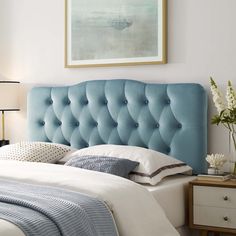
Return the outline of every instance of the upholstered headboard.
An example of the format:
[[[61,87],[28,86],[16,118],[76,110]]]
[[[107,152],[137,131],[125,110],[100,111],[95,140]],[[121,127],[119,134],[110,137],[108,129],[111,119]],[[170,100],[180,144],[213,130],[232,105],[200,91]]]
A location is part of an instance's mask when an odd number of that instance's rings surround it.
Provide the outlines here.
[[[153,149],[168,154],[185,162],[192,166],[195,173],[201,172],[205,167],[205,159],[207,148],[207,97],[203,88],[198,84],[149,84],[131,80],[98,80],[80,83],[73,86],[57,87],[36,87],[31,90],[28,96],[28,117],[29,139],[35,141],[44,141],[60,143],[70,145],[77,148],[82,148],[98,144],[112,144],[133,145]]]

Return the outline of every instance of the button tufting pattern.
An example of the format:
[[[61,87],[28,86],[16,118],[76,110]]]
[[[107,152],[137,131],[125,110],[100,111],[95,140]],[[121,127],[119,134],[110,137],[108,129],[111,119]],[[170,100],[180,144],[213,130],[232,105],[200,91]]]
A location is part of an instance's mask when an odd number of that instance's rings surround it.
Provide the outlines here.
[[[196,172],[202,171],[206,149],[207,102],[205,90],[199,84],[148,84],[136,81],[126,80],[98,80],[84,82],[73,86],[61,87],[38,87],[31,90],[28,97],[28,120],[30,140],[44,141],[48,141],[71,145],[76,148],[82,148],[92,145],[108,143],[146,147],[166,153],[188,163],[193,166]],[[200,155],[202,161],[198,160]]]
[[[39,124],[40,126],[44,126],[45,125],[45,121],[41,120],[40,119]]]
[[[46,102],[48,105],[52,105],[53,104],[53,100],[50,98],[46,100]]]
[[[168,106],[171,102],[169,98],[167,100],[166,98],[166,103]]]
[[[128,104],[128,101],[126,99],[122,102],[125,104]]]

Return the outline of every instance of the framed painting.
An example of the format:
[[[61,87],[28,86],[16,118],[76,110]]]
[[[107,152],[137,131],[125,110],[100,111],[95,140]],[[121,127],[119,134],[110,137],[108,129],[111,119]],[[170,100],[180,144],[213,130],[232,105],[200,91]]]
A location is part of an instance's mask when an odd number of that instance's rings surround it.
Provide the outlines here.
[[[97,66],[129,65],[146,64],[163,64],[167,62],[167,54],[166,50],[167,44],[167,0],[76,0],[65,0],[65,67],[70,68],[76,67]]]

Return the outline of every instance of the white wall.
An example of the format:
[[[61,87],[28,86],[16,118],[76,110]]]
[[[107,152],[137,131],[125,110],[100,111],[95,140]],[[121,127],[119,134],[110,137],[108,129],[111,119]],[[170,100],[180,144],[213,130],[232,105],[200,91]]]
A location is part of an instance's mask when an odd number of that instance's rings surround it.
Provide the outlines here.
[[[210,74],[221,86],[226,85],[227,80],[231,80],[236,84],[236,29],[235,25],[236,19],[236,0],[168,0],[168,64],[162,65],[92,68],[64,69],[64,0],[0,0],[0,77],[8,79],[21,81],[23,89],[22,94],[22,112],[7,114],[7,136],[14,142],[26,139],[26,90],[34,84],[73,84],[84,80],[99,79],[125,78],[156,82],[199,82],[208,90],[209,86],[208,81]],[[227,135],[224,129],[217,127],[209,126],[209,152],[222,152],[227,153],[228,148],[227,141]],[[210,104],[210,117],[212,113],[212,104]]]

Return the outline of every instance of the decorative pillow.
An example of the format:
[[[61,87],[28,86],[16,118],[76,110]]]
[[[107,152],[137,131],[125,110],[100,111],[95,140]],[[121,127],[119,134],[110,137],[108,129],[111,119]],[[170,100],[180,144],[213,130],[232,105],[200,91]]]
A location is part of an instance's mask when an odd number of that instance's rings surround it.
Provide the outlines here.
[[[129,173],[136,168],[139,164],[138,162],[132,161],[127,159],[119,158],[104,156],[94,156],[86,155],[84,156],[76,156],[72,158],[72,159],[65,163],[65,165],[70,166],[91,170],[108,173],[111,174],[123,177],[128,178]]]
[[[78,150],[76,149],[73,150],[67,153],[60,159],[55,163],[63,165],[72,158],[72,154],[76,151]]]
[[[25,141],[27,142],[21,142],[14,144],[4,146],[0,148],[0,160],[11,160],[24,161],[35,162],[54,163],[58,160],[60,159],[66,154],[74,149],[69,146],[64,145],[60,144],[44,142],[29,142]]]
[[[100,156],[113,157],[127,159],[134,161],[139,162],[139,164],[135,170],[129,174],[130,179],[136,182],[141,183],[147,183],[152,185],[156,185],[163,178],[167,176],[183,173],[191,174],[192,168],[187,165],[181,161],[169,156],[159,152],[149,149],[133,146],[111,145],[101,145],[93,146],[75,151],[70,156],[70,158],[75,157],[82,157],[87,155],[92,156]]]

